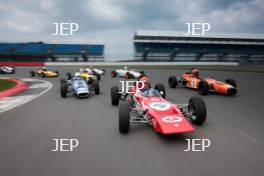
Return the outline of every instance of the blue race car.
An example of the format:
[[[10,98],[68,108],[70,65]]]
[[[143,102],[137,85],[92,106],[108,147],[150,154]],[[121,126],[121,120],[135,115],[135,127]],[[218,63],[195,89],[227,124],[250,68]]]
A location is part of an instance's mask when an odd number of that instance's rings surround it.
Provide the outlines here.
[[[89,97],[89,96],[93,91],[96,95],[100,94],[100,89],[98,81],[96,80],[86,82],[81,76],[79,72],[75,73],[75,74],[73,78],[61,79],[60,85],[60,89],[61,97],[65,98],[69,94],[74,95],[77,97],[82,98]]]

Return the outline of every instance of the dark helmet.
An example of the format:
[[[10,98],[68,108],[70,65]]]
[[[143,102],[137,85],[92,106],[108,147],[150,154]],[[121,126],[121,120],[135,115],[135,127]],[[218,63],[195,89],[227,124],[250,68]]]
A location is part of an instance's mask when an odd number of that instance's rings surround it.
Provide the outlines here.
[[[199,77],[200,72],[199,69],[195,68],[194,67],[191,71],[191,74],[196,77]]]

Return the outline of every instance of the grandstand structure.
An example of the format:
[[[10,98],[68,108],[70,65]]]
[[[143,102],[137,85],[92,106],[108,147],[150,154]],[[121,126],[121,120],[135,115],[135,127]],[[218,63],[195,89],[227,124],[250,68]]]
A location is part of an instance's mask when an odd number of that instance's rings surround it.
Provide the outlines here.
[[[0,43],[0,61],[5,62],[33,62],[43,62],[52,61],[50,62],[63,61],[104,61],[104,45],[98,44],[46,44],[42,42],[32,42],[28,43]]]
[[[183,34],[186,32],[172,31],[165,31],[143,30],[137,30],[134,36],[134,56],[135,60],[142,61],[173,61],[218,62],[228,62],[251,63],[264,63],[264,34],[235,34],[227,33],[229,34],[219,33],[209,33],[203,36],[187,36]]]

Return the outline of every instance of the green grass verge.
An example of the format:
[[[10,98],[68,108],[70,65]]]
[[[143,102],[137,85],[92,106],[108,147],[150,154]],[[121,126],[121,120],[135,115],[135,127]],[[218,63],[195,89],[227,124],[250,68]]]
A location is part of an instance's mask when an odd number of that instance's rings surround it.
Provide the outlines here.
[[[16,86],[16,82],[8,80],[1,80],[0,78],[0,92],[4,91],[13,87]]]

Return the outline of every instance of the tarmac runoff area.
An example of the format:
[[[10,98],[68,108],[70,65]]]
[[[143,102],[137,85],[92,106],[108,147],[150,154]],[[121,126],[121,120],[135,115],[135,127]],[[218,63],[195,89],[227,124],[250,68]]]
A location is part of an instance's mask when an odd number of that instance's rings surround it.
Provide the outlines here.
[[[196,132],[187,134],[163,136],[154,132],[148,124],[132,124],[129,135],[121,135],[118,130],[118,107],[113,107],[110,102],[110,86],[119,85],[122,78],[111,78],[110,73],[111,69],[107,68],[107,73],[100,82],[101,94],[97,96],[92,96],[87,99],[79,99],[75,97],[69,97],[62,99],[59,92],[59,78],[50,78],[38,79],[50,82],[53,86],[46,93],[27,103],[4,112],[0,113],[0,175],[25,176],[31,175],[56,176],[118,175],[135,176],[141,175],[148,176],[158,175],[175,176],[187,176],[191,175],[204,176],[217,175],[264,176],[264,151],[264,137],[263,133],[264,125],[263,91],[264,81],[264,74],[251,72],[202,71],[201,76],[206,77],[211,76],[219,80],[224,80],[228,78],[234,78],[238,84],[238,94],[233,97],[212,94],[202,97],[207,104],[207,122],[202,126],[195,126]],[[192,95],[200,97],[196,91],[183,88],[170,89],[167,84],[168,77],[175,74],[179,75],[186,71],[171,69],[144,69],[145,73],[151,77],[151,84],[162,83],[166,86],[167,100],[176,103],[186,103]],[[71,152],[54,152],[55,144],[53,139],[72,138],[79,140],[79,145]],[[203,152],[186,152],[188,142],[184,139],[210,139],[212,145]],[[17,68],[16,73],[13,77],[22,78],[28,77],[30,68]],[[60,71],[60,78],[67,73],[75,71],[79,68],[60,67],[51,69]],[[22,96],[30,92],[23,92],[15,96]],[[36,89],[28,89],[28,91],[33,91]]]

